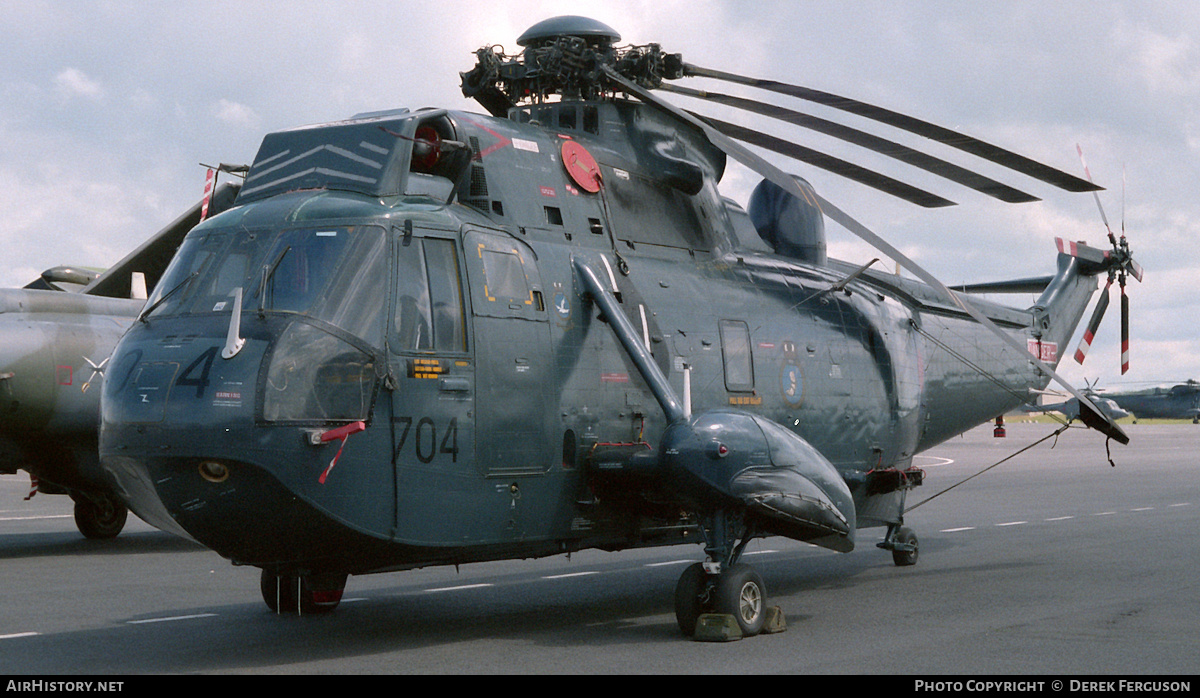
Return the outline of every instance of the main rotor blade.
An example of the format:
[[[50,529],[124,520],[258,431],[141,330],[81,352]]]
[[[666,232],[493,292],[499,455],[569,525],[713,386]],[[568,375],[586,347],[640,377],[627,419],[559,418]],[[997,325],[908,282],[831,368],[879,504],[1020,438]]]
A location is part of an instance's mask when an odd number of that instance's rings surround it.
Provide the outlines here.
[[[755,87],[813,102],[868,118],[930,139],[956,148],[1068,191],[1077,192],[1095,191],[1102,188],[1084,180],[1012,152],[949,129],[880,107],[813,89],[768,80],[752,78],[704,68],[684,63],[683,68],[684,75],[717,79]]]
[[[823,213],[866,242],[886,254],[953,303],[1025,357],[1079,400],[1081,407],[1081,419],[1088,425],[1123,444],[1128,444],[1129,438],[1116,423],[1101,412],[1091,401],[1021,344],[959,295],[952,292],[939,280],[863,225],[815,192],[806,192],[788,175],[708,124],[662,100],[606,66],[602,68],[606,76],[625,91],[701,130],[714,145],[770,181],[802,200],[815,196]]]
[[[818,117],[774,105],[714,92],[694,90],[664,83],[657,89],[750,111],[828,135],[890,157],[958,183],[1008,203],[1022,203],[1038,201],[1036,197],[1007,185],[954,164],[908,147],[850,127]]]
[[[709,117],[696,115],[719,131],[732,138],[746,142],[810,164],[927,208],[950,206],[955,203],[937,195],[899,181],[885,175],[773,136]]]

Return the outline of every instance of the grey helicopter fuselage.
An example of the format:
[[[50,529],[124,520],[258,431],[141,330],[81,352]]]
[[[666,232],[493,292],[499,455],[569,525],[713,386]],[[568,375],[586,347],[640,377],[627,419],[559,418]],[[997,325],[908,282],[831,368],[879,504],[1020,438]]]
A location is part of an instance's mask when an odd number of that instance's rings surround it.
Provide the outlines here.
[[[1200,386],[1190,381],[1167,388],[1159,387],[1133,391],[1104,393],[1104,397],[1114,402],[1140,419],[1162,418],[1167,419],[1192,419],[1194,423],[1200,422]]]
[[[631,466],[642,452],[652,452],[671,425],[647,376],[658,372],[686,404],[684,408],[753,441],[736,423],[786,429],[828,460],[853,498],[851,529],[893,525],[901,519],[906,488],[877,486],[876,473],[912,473],[912,456],[1011,409],[1048,381],[1029,360],[919,282],[841,262],[777,255],[761,240],[746,212],[717,192],[725,157],[700,136],[643,104],[618,100],[604,103],[558,103],[521,108],[512,120],[441,110],[385,113],[268,135],[234,207],[193,229],[139,322],[120,340],[104,382],[100,453],[117,489],[140,517],[161,528],[193,538],[236,562],[272,569],[356,573],[601,549],[700,542],[685,480],[660,480]],[[1098,284],[1073,258],[1060,254],[1058,274],[1035,308],[1020,310],[976,300],[976,307],[1054,365]],[[600,294],[620,309],[657,370],[641,367],[597,302]],[[598,162],[599,180],[571,176],[578,152],[579,145]],[[447,146],[440,161],[415,152],[432,134]],[[589,269],[606,289],[589,286],[580,269]],[[739,464],[771,456],[751,451]]]

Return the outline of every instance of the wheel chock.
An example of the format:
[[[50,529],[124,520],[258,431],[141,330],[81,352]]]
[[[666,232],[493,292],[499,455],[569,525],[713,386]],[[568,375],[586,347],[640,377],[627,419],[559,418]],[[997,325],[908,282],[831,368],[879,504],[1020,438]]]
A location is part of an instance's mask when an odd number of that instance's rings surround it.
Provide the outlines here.
[[[717,642],[728,642],[742,639],[741,630],[736,620],[731,614],[701,614],[697,620],[695,632],[693,636],[696,641]]]
[[[766,616],[761,633],[768,634],[785,632],[787,629],[786,621],[780,606],[773,606],[765,609]]]

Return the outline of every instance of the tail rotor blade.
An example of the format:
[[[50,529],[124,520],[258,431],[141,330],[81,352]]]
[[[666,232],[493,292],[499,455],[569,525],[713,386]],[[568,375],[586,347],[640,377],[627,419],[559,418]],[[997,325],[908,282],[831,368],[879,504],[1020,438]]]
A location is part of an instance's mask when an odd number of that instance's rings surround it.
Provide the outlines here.
[[[1106,229],[1110,242],[1115,248],[1117,245],[1117,241],[1109,223],[1099,197],[1094,189],[1092,192],[1102,220]],[[1086,175],[1088,182],[1092,182],[1092,176],[1085,160],[1081,146],[1077,142],[1077,152]]]
[[[1130,361],[1129,346],[1129,304],[1128,297],[1125,292],[1124,284],[1122,284],[1121,292],[1121,373],[1124,374],[1129,370]]]
[[[1075,360],[1079,363],[1082,364],[1090,348],[1101,320],[1109,304],[1109,288],[1113,280],[1110,279],[1106,285],[1098,301],[1095,309],[1074,356]]]

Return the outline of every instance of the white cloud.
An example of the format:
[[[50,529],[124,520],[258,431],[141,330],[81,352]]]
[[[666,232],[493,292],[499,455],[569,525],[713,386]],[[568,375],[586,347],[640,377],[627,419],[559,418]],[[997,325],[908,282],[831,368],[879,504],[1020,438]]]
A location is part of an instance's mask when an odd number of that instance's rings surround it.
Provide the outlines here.
[[[70,67],[59,72],[55,77],[54,82],[59,94],[67,98],[78,96],[95,100],[101,99],[104,95],[104,90],[100,83],[90,78],[79,68]]]
[[[251,108],[243,104],[225,99],[221,99],[213,106],[213,113],[218,120],[229,125],[250,129],[257,128],[261,120],[258,114]]]
[[[1197,66],[1197,57],[1192,38],[1187,35],[1170,36],[1143,26],[1136,26],[1118,32],[1118,41],[1128,50],[1132,61],[1140,70],[1143,78],[1151,91],[1179,95],[1193,94],[1200,88],[1200,70]]]

